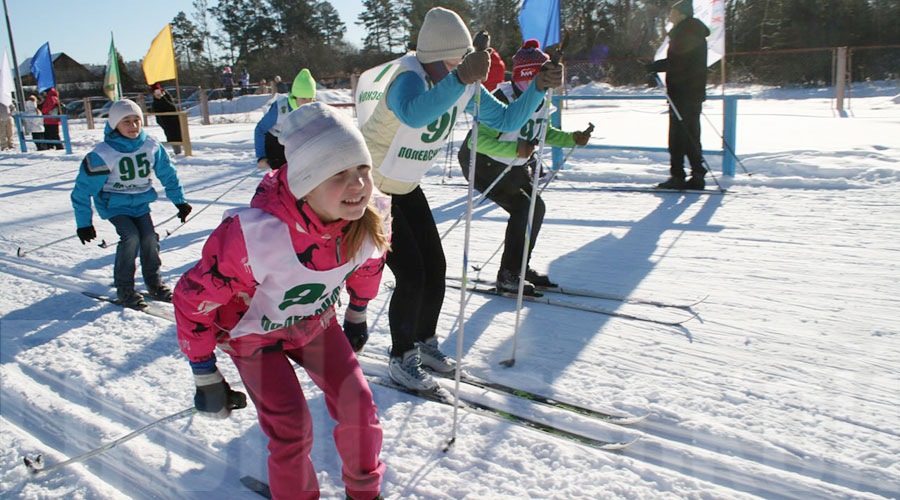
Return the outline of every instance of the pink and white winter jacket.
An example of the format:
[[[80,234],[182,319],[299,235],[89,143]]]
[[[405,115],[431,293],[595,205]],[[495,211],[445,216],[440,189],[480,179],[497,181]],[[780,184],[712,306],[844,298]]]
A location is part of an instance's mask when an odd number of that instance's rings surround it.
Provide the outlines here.
[[[318,315],[270,332],[231,338],[228,333],[248,310],[258,284],[249,263],[244,235],[239,217],[226,217],[210,236],[204,246],[200,261],[181,277],[175,289],[173,301],[175,308],[179,346],[192,363],[210,360],[217,344],[227,343],[222,348],[240,356],[248,356],[267,346],[279,344],[284,349],[302,347],[334,317],[333,307]],[[347,262],[346,246],[341,240],[349,221],[342,220],[324,225],[306,203],[300,210],[287,185],[287,167],[271,172],[261,181],[251,202],[251,207],[260,209],[284,222],[288,228],[293,250],[305,267],[319,271],[333,269]],[[377,258],[369,258],[345,280],[351,304],[364,307],[377,294],[384,265],[384,254]]]

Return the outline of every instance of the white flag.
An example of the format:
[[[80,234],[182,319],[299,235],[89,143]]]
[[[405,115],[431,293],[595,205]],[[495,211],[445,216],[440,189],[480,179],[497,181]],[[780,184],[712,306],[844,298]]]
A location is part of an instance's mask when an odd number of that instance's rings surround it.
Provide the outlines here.
[[[0,103],[9,106],[12,104],[13,100],[12,95],[15,90],[12,71],[7,54],[6,50],[4,50],[2,60],[0,60]]]
[[[694,17],[702,22],[709,28],[711,33],[707,40],[708,49],[707,60],[707,65],[710,66],[725,56],[725,9],[724,0],[695,0],[693,3],[693,9]],[[669,41],[668,35],[655,54],[654,60],[665,59]],[[665,29],[670,30],[672,26],[668,25]]]

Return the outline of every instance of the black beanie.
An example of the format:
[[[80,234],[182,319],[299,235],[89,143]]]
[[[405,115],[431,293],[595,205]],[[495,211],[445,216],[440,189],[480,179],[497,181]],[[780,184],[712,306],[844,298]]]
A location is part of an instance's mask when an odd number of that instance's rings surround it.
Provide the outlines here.
[[[692,0],[680,0],[672,5],[672,9],[677,10],[683,14],[688,17],[693,17],[693,11]]]

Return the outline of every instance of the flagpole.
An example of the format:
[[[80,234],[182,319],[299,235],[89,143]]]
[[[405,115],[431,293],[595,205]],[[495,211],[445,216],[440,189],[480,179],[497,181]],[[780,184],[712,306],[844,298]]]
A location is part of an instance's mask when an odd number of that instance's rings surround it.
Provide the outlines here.
[[[18,105],[24,109],[24,93],[16,54],[10,20],[8,12],[7,1],[3,0],[4,11],[5,15],[8,32],[9,41],[12,54],[14,69],[16,77],[16,88],[18,99]]]
[[[175,74],[176,90],[176,95],[178,103],[177,108],[178,112],[182,110],[182,104],[180,90],[180,86],[178,77],[177,64],[177,58],[175,57],[174,46],[174,37],[172,37],[172,45],[174,70]]]

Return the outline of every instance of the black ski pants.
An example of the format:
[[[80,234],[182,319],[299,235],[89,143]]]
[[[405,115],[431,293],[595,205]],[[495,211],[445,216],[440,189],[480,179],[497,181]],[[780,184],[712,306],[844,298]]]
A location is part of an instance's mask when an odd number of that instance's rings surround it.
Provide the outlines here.
[[[672,100],[681,116],[681,122],[670,106],[669,113],[668,147],[670,154],[670,176],[684,179],[686,175],[684,157],[688,157],[692,175],[702,177],[706,171],[702,164],[702,149],[700,141],[700,119],[702,108],[702,102],[692,101],[678,101]]]
[[[439,234],[428,203],[421,187],[417,187],[411,193],[400,195],[392,195],[392,230],[391,251],[387,253],[386,263],[395,276],[395,286],[389,308],[389,319],[392,342],[391,356],[399,356],[415,347],[415,342],[427,339],[435,335],[445,290],[446,262]]]
[[[506,227],[505,244],[500,267],[509,271],[516,276],[520,274],[533,184],[528,167],[514,165],[486,196],[507,212],[510,216]],[[476,153],[475,188],[480,192],[484,192],[503,171],[507,165],[493,159],[485,154]],[[530,260],[547,208],[539,195],[536,200],[529,243],[528,262]],[[469,175],[470,151],[467,140],[459,150],[458,159],[467,179]]]

